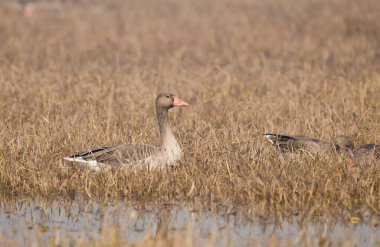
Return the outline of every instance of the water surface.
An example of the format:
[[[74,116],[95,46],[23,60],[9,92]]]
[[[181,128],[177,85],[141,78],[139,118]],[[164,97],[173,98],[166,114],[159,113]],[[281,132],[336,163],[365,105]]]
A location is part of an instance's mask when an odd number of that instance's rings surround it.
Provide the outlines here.
[[[215,238],[215,246],[226,246],[232,243],[236,246],[250,246],[254,243],[264,245],[277,238],[279,243],[284,246],[288,243],[301,244],[308,238],[316,245],[321,238],[328,239],[335,245],[350,239],[359,246],[375,246],[380,240],[380,227],[370,221],[355,224],[343,221],[339,221],[334,224],[328,223],[323,224],[312,222],[300,224],[296,219],[285,219],[278,221],[257,217],[257,219],[248,219],[241,215],[214,213],[210,211],[195,211],[190,206],[168,205],[153,205],[135,206],[122,202],[104,204],[93,202],[74,201],[70,202],[55,201],[51,202],[21,200],[16,202],[2,202],[0,208],[0,242],[9,241],[18,245],[29,245],[33,243],[59,243],[63,241],[74,244],[80,241],[96,242],[104,230],[111,228],[119,230],[121,242],[130,243],[136,243],[148,235],[172,237],[176,234],[181,234],[185,236],[191,232],[195,241],[201,246],[211,239]]]

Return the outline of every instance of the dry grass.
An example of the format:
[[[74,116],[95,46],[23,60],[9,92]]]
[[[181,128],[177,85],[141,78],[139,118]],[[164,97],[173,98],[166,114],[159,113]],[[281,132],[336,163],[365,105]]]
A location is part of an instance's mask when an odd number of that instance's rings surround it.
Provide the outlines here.
[[[278,1],[186,1],[110,1],[84,2],[67,5],[46,5],[36,8],[33,18],[22,18],[21,10],[2,1],[0,11],[4,21],[0,22],[0,138],[1,144],[0,193],[9,196],[66,196],[72,198],[78,195],[105,200],[122,197],[128,200],[190,202],[201,207],[225,206],[229,208],[245,206],[248,214],[258,212],[289,215],[295,213],[309,215],[335,213],[345,216],[358,215],[365,210],[380,211],[380,166],[351,171],[342,160],[322,161],[306,155],[280,158],[264,139],[261,133],[270,132],[308,135],[328,140],[339,134],[352,134],[359,143],[380,143],[380,23],[378,19],[380,4],[377,0],[358,1],[340,0],[308,1],[304,0]],[[62,161],[62,157],[76,152],[110,144],[143,142],[156,143],[157,131],[153,100],[160,90],[174,92],[192,105],[186,109],[174,109],[171,114],[171,122],[185,152],[184,165],[172,171],[131,173],[94,174]]]

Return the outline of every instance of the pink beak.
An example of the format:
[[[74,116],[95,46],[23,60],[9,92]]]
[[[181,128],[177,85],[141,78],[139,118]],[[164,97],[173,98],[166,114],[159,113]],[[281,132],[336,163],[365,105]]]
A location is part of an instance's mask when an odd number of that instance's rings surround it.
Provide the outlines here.
[[[188,103],[180,99],[175,96],[173,96],[174,102],[173,101],[173,106],[188,106]]]

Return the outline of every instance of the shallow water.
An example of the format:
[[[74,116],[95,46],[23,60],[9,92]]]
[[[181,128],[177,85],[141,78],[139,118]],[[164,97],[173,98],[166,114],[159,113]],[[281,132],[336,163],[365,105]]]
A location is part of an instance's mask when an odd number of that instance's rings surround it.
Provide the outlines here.
[[[296,220],[283,220],[279,222],[257,218],[256,220],[249,220],[235,214],[222,215],[207,211],[197,212],[185,206],[146,205],[142,207],[132,206],[122,202],[110,204],[86,203],[78,201],[66,202],[20,201],[16,202],[2,202],[0,208],[0,243],[9,240],[18,245],[30,245],[30,243],[58,243],[62,242],[74,244],[78,241],[96,241],[104,230],[108,228],[119,229],[121,242],[135,243],[149,234],[153,236],[159,235],[171,237],[175,234],[187,234],[190,229],[197,244],[204,245],[211,237],[215,237],[215,246],[225,246],[230,243],[236,246],[250,246],[253,242],[260,245],[264,245],[277,238],[279,243],[283,245],[288,243],[301,244],[305,239],[305,234],[316,245],[322,236],[328,239],[334,244],[338,244],[350,238],[357,246],[373,246],[380,241],[380,227],[369,223],[346,223],[340,222],[333,224],[309,223],[300,225]]]

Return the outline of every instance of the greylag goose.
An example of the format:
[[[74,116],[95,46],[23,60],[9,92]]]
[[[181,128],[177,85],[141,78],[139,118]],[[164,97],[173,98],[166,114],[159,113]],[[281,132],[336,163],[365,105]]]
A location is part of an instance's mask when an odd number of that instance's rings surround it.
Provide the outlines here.
[[[354,150],[354,153],[358,155],[363,155],[370,156],[374,158],[380,158],[380,145],[374,144],[365,144],[359,148]]]
[[[347,153],[351,155],[353,146],[353,139],[348,136],[337,136],[334,143],[332,143],[309,137],[305,136],[292,135],[288,135],[272,134],[267,133],[265,136],[270,143],[278,148],[282,151],[288,151],[292,152],[301,151],[305,151],[314,154],[332,155],[338,152],[346,154]]]
[[[288,151],[292,152],[304,150],[313,153],[331,149],[336,147],[335,145],[327,142],[321,141],[321,140],[305,136],[292,135],[288,135],[272,134],[267,133],[265,136],[270,143],[278,148],[282,151]]]
[[[376,144],[365,144],[358,148],[353,148],[352,151],[351,155],[353,160],[355,164],[361,166],[361,167],[371,165],[369,164],[374,164],[375,161],[380,161],[380,145]]]
[[[278,148],[282,151],[288,151],[292,152],[299,151],[304,151],[309,152],[313,154],[320,154],[329,155],[340,152],[339,153],[344,155],[349,161],[351,165],[356,166],[363,166],[371,164],[375,161],[380,160],[380,145],[374,144],[366,144],[358,148],[354,148],[354,141],[352,137],[348,136],[341,135],[336,137],[335,143],[331,143],[319,140],[314,138],[303,136],[289,135],[269,134],[265,134],[265,136],[269,141],[272,144]]]
[[[351,163],[352,161],[356,166],[359,165],[361,166],[370,164],[375,161],[380,159],[380,145],[374,144],[367,144],[360,146],[362,147],[356,148],[354,146],[354,141],[352,137],[348,136],[337,136],[336,141],[337,145],[342,149],[348,153],[351,159]]]
[[[181,160],[182,156],[183,156],[182,151],[170,127],[168,114],[169,108],[187,106],[189,104],[170,93],[160,93],[157,97],[155,102],[161,142],[161,146],[159,147],[147,144],[126,144],[104,147],[90,151],[79,153],[63,159],[70,161],[77,162],[95,170],[98,170],[103,167],[109,167],[113,169],[118,168],[125,168],[130,167],[134,168],[139,167],[145,167],[149,169],[163,168],[167,166],[172,165]]]

